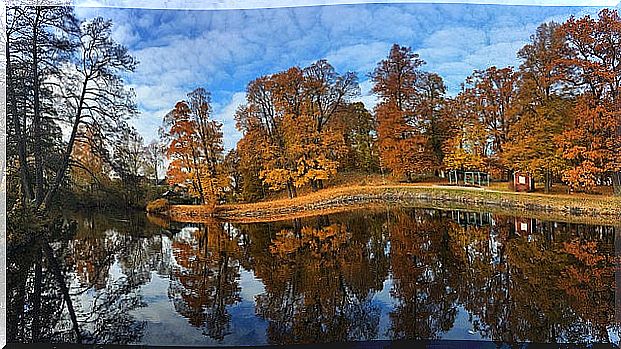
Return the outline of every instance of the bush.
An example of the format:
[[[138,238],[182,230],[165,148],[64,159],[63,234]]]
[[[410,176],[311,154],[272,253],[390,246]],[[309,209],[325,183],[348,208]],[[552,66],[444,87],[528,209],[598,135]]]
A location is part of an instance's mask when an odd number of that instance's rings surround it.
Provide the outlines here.
[[[162,213],[166,212],[169,208],[169,203],[167,199],[160,198],[155,200],[148,203],[146,207],[146,211],[149,213]]]

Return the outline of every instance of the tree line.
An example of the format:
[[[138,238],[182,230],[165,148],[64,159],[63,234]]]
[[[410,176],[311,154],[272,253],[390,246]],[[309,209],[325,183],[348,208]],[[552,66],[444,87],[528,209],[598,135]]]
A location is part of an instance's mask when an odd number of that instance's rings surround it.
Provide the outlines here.
[[[616,195],[621,195],[621,97],[621,19],[617,11],[604,9],[595,17],[570,18],[562,24],[551,22],[540,25],[525,46],[516,53],[522,63],[517,67],[491,67],[473,72],[461,85],[459,93],[450,97],[441,75],[424,70],[425,61],[410,48],[396,44],[369,75],[378,103],[371,112],[355,99],[360,95],[357,75],[351,71],[340,75],[327,60],[320,60],[306,67],[292,67],[283,71],[259,77],[248,84],[245,103],[235,113],[236,126],[243,136],[234,149],[223,154],[221,123],[212,119],[209,92],[200,88],[188,95],[189,100],[179,102],[165,118],[164,137],[170,164],[167,174],[169,183],[184,186],[204,203],[214,204],[221,200],[256,201],[271,191],[285,191],[291,199],[301,187],[322,188],[325,182],[344,172],[353,171],[390,173],[397,180],[414,181],[444,174],[450,170],[489,172],[493,178],[511,181],[514,171],[525,171],[544,184],[547,193],[554,182],[566,183],[571,191],[591,192],[597,186],[612,186]]]
[[[7,8],[6,74],[7,82],[7,183],[9,188],[8,207],[26,207],[46,211],[51,207],[66,206],[70,196],[80,204],[120,201],[132,206],[141,204],[146,190],[144,184],[145,177],[157,177],[158,166],[162,165],[161,149],[157,143],[146,145],[136,130],[127,121],[138,114],[134,91],[125,85],[124,78],[133,72],[138,63],[122,45],[114,41],[111,35],[112,22],[100,17],[88,20],[78,20],[72,7],[58,6],[15,6]],[[60,196],[64,198],[62,205],[57,201]]]
[[[140,207],[148,197],[158,197],[158,176],[166,155],[170,162],[166,176],[168,183],[182,186],[201,203],[214,204],[224,201],[257,201],[278,190],[294,198],[301,188],[319,189],[342,174],[353,172],[389,174],[397,180],[414,181],[441,175],[449,170],[477,170],[489,172],[496,179],[509,179],[514,171],[528,171],[548,189],[555,182],[565,182],[572,191],[591,191],[597,186],[613,186],[615,194],[621,194],[621,104],[619,94],[621,83],[621,20],[616,10],[602,10],[597,17],[571,18],[563,23],[543,23],[517,55],[522,63],[517,67],[492,67],[472,72],[456,95],[448,95],[442,76],[424,69],[425,61],[410,48],[395,44],[369,75],[378,104],[370,111],[358,100],[360,93],[357,73],[339,73],[327,60],[320,60],[305,67],[295,67],[256,78],[247,85],[245,103],[235,112],[236,128],[243,134],[235,149],[224,153],[222,124],[213,118],[210,95],[206,89],[196,89],[165,116],[160,139],[145,146],[142,136],[127,122],[138,113],[133,91],[123,82],[139,63],[126,49],[111,37],[112,22],[101,18],[78,20],[70,7],[14,7],[7,9],[7,186],[16,189],[9,193],[8,207],[28,207],[41,210],[60,205],[58,198],[74,197],[79,202],[121,201]]]

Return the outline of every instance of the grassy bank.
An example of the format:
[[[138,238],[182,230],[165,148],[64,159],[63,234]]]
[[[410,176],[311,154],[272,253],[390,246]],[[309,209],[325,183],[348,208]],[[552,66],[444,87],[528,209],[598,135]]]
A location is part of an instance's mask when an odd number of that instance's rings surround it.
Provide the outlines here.
[[[608,196],[584,195],[579,196],[558,194],[550,195],[535,193],[518,193],[496,190],[430,185],[403,185],[369,186],[358,185],[326,189],[291,199],[280,199],[264,202],[245,204],[230,204],[218,206],[214,212],[205,207],[193,205],[172,205],[168,213],[171,219],[179,221],[197,222],[210,218],[215,218],[237,222],[271,221],[360,209],[382,208],[387,206],[413,206],[446,209],[462,209],[488,211],[494,213],[519,215],[552,220],[605,224],[615,224],[621,221],[621,198]]]

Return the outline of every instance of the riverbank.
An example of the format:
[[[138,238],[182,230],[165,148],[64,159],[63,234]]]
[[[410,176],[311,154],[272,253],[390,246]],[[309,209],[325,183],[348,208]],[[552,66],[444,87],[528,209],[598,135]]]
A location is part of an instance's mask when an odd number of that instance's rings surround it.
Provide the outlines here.
[[[403,184],[380,186],[352,186],[322,190],[292,199],[280,199],[271,201],[246,204],[230,204],[218,206],[213,211],[206,207],[195,205],[171,205],[167,215],[173,220],[187,222],[198,222],[213,218],[235,222],[249,222],[272,221],[361,209],[383,208],[387,206],[412,206],[445,209],[456,209],[479,210],[502,214],[522,215],[537,218],[562,221],[607,224],[614,224],[621,221],[621,197],[585,195],[578,196],[554,194],[519,193],[476,188],[433,185],[415,185]]]

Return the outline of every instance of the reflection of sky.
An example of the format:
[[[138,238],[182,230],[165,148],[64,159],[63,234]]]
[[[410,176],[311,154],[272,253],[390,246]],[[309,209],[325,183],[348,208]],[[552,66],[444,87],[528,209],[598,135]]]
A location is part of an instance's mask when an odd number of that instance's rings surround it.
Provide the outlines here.
[[[133,312],[137,321],[146,321],[147,325],[145,329],[142,344],[153,345],[211,345],[226,344],[231,345],[260,344],[265,342],[266,322],[254,315],[254,302],[247,300],[244,296],[243,301],[227,308],[232,318],[230,330],[231,334],[227,335],[222,344],[202,334],[201,329],[193,327],[189,324],[187,319],[177,313],[168,297],[169,279],[152,272],[152,280],[141,288],[141,293],[147,306]],[[241,293],[246,296],[254,296],[248,293],[252,288],[252,282],[241,282],[250,286]]]
[[[142,344],[153,345],[215,345],[219,344],[234,345],[261,345],[267,343],[265,331],[268,322],[256,316],[254,298],[264,292],[264,287],[260,280],[256,279],[251,271],[242,270],[239,281],[242,301],[227,308],[232,318],[230,332],[221,344],[203,335],[200,330],[191,326],[186,319],[177,313],[167,295],[169,280],[153,273],[151,282],[141,288],[141,293],[148,306],[135,311],[136,320],[147,322]],[[374,295],[372,299],[372,305],[380,308],[380,319],[377,340],[388,339],[389,329],[391,324],[389,314],[394,308],[394,299],[389,295],[393,282],[392,277],[384,281],[382,290]],[[457,306],[457,315],[451,330],[441,334],[441,338],[449,340],[478,340],[485,339],[478,333],[474,332],[468,313],[463,307]]]
[[[227,307],[227,311],[231,315],[230,332],[220,343],[204,335],[201,329],[193,327],[186,318],[178,313],[169,297],[170,278],[152,271],[150,280],[139,289],[139,293],[146,306],[131,311],[137,322],[147,322],[142,339],[142,344],[153,345],[258,345],[267,343],[266,331],[269,322],[256,315],[255,297],[265,292],[264,283],[254,275],[253,271],[241,268],[237,281],[240,288],[240,302]],[[391,273],[382,284],[382,290],[372,295],[371,306],[379,309],[380,317],[377,339],[388,339],[391,324],[390,312],[394,310],[397,300],[390,295],[394,285]],[[473,330],[472,322],[467,311],[460,305],[455,305],[457,311],[456,318],[447,332],[438,334],[442,339],[465,340],[489,340]],[[109,271],[108,285],[125,277],[117,256]],[[162,259],[171,261],[174,253],[170,247],[171,240],[164,236],[158,236],[162,244],[161,253],[166,254]],[[93,299],[94,290],[90,290],[77,297],[84,310]],[[613,343],[619,343],[619,329],[610,327],[608,331],[610,339]],[[118,239],[118,233],[106,234],[108,239]],[[72,288],[77,290],[78,286],[74,278]],[[178,237],[187,237],[185,233],[179,233]]]
[[[226,336],[222,343],[203,335],[201,330],[190,325],[187,319],[177,313],[172,302],[168,297],[169,279],[154,272],[151,273],[151,281],[142,287],[140,293],[147,306],[133,312],[137,321],[146,321],[147,325],[144,334],[142,344],[153,345],[216,345],[220,344],[235,345],[262,344],[266,342],[265,335],[267,322],[255,316],[255,305],[254,300],[255,296],[264,292],[263,284],[255,278],[253,272],[242,269],[238,280],[241,290],[240,295],[242,301],[226,308],[231,315],[230,334]]]

